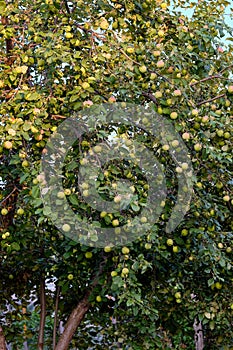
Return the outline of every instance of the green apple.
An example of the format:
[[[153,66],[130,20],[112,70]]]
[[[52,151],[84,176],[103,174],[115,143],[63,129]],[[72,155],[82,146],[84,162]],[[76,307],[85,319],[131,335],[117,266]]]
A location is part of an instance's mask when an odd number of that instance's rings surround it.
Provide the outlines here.
[[[63,191],[59,191],[57,194],[57,198],[61,199],[65,198],[65,195]]]
[[[190,134],[188,132],[184,132],[182,135],[182,138],[185,140],[189,140],[190,138]]]
[[[97,153],[101,153],[102,151],[102,147],[100,145],[96,145],[93,149],[94,152]]]
[[[128,247],[123,247],[122,249],[122,253],[125,254],[129,254],[130,251]]]
[[[198,152],[199,151],[202,149],[202,145],[199,143],[198,143],[194,145],[194,150]]]
[[[100,217],[103,218],[107,215],[107,212],[103,211],[100,213]]]
[[[24,209],[23,208],[19,208],[17,211],[18,216],[19,215],[23,215],[24,213]]]
[[[1,214],[4,216],[8,214],[8,210],[5,208],[4,207],[1,211]]]
[[[229,93],[233,93],[233,85],[229,85],[228,87],[228,91]]]
[[[118,219],[114,219],[112,222],[113,227],[119,226],[119,220]]]
[[[72,280],[74,278],[73,274],[68,274],[67,278],[69,279],[67,280]]]
[[[181,234],[183,236],[187,236],[189,232],[187,229],[182,229]]]
[[[229,202],[230,200],[230,196],[229,195],[225,195],[223,198],[224,203],[225,202]]]
[[[86,251],[85,256],[87,259],[91,259],[93,255],[92,252],[87,252]]]
[[[118,275],[117,271],[112,271],[111,274],[112,277],[116,277]]]
[[[112,248],[110,246],[106,246],[105,245],[104,250],[106,253],[111,252]]]
[[[87,82],[83,82],[82,84],[82,88],[85,90],[89,88],[90,88],[90,84]]]
[[[197,116],[199,113],[200,112],[196,109],[193,109],[191,112],[191,113],[193,116]]]
[[[181,299],[181,293],[180,292],[176,292],[174,296],[175,296],[176,299]]]
[[[145,73],[147,71],[147,67],[144,65],[143,65],[139,67],[139,71],[142,73]]]
[[[156,50],[151,53],[156,57],[160,56],[161,52],[158,50]]]
[[[177,89],[178,90],[174,90],[173,95],[177,97],[182,95],[182,94],[181,90]]]
[[[122,199],[123,198],[119,195],[118,195],[114,197],[114,202],[116,203],[120,203]]]
[[[173,246],[174,243],[172,239],[167,239],[167,242],[166,242],[168,246]]]
[[[177,246],[173,246],[173,251],[174,253],[178,253],[179,249],[179,247]]]
[[[221,288],[222,290],[222,284],[220,282],[216,282],[215,285],[216,289],[220,290]]]
[[[96,296],[96,300],[97,302],[101,302],[102,300],[101,296],[97,295],[99,296]]]
[[[147,218],[144,216],[140,218],[141,223],[146,223],[147,222]]]
[[[65,232],[69,232],[71,229],[70,225],[69,224],[65,224],[62,226],[62,230]]]
[[[171,143],[172,146],[174,147],[178,147],[179,145],[179,141],[177,140],[173,140]]]
[[[156,98],[161,98],[163,95],[161,91],[156,91],[154,95]]]
[[[125,268],[122,269],[122,273],[123,275],[127,275],[129,273],[129,269],[125,267]]]
[[[159,38],[160,37],[164,37],[165,34],[163,30],[159,30],[158,33]]]

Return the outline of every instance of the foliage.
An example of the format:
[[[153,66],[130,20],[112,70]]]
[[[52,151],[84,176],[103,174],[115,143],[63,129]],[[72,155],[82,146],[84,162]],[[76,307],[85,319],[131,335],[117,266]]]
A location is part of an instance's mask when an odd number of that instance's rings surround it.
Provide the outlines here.
[[[228,2],[224,0],[207,1],[195,5],[190,1],[177,1],[172,10],[154,0],[142,2],[124,1],[86,1],[68,2],[59,0],[29,1],[18,0],[13,3],[0,2],[2,21],[0,28],[1,57],[0,66],[0,162],[1,182],[0,186],[1,216],[1,281],[2,319],[5,325],[4,332],[8,342],[15,343],[22,332],[19,328],[18,317],[23,321],[37,316],[21,313],[23,303],[26,307],[32,290],[37,293],[43,277],[61,287],[58,312],[59,320],[66,322],[68,315],[90,289],[90,308],[72,340],[72,346],[82,349],[113,349],[120,346],[125,349],[194,349],[193,321],[197,318],[202,321],[206,345],[218,349],[233,346],[232,321],[233,303],[232,294],[233,202],[232,177],[233,173],[232,152],[233,135],[232,130],[233,112],[232,61],[233,55],[232,44],[222,44],[224,34],[231,31],[224,22],[224,12]],[[130,244],[128,253],[124,254],[121,247],[113,247],[109,253],[103,249],[82,245],[71,240],[58,231],[48,216],[40,195],[40,158],[49,137],[63,121],[74,113],[104,102],[125,102],[149,106],[172,124],[187,146],[195,173],[194,190],[189,212],[174,232],[167,234],[165,227],[176,200],[177,188],[177,173],[169,153],[159,145],[155,147],[153,138],[140,129],[110,125],[86,134],[80,145],[73,145],[73,153],[67,155],[64,173],[64,189],[70,189],[66,195],[74,209],[106,226],[111,226],[114,218],[111,213],[102,218],[86,204],[85,197],[76,202],[78,169],[73,160],[80,160],[80,150],[86,152],[113,131],[127,140],[135,138],[154,151],[159,161],[166,169],[168,193],[160,219],[147,234]],[[99,192],[103,197],[112,199],[119,193],[111,185],[123,177],[131,181],[135,191],[134,201],[127,215],[136,215],[146,201],[148,184],[138,169],[110,162],[99,179]],[[54,316],[55,294],[47,289],[47,320]],[[182,5],[195,10],[191,20],[174,8]],[[15,312],[7,311],[7,303],[11,304],[13,293],[22,301],[21,305],[14,304]],[[52,349],[52,335],[45,340]],[[86,252],[92,252],[91,258],[87,258]],[[172,239],[172,245],[167,244],[167,239]],[[101,295],[100,303],[95,299]]]

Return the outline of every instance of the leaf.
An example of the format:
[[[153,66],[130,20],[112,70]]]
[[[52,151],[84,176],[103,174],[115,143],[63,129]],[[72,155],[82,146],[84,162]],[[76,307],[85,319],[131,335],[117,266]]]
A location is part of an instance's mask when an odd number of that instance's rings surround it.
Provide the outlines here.
[[[13,242],[11,245],[11,249],[17,251],[19,251],[20,250],[20,246],[17,242]]]

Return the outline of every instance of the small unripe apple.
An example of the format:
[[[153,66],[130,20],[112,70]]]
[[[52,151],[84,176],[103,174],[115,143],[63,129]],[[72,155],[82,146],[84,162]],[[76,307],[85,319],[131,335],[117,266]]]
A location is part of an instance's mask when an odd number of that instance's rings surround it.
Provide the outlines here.
[[[4,207],[1,211],[1,214],[4,216],[8,214],[8,210],[5,208]]]
[[[19,208],[17,211],[18,216],[19,215],[23,215],[24,213],[24,209],[23,208]]]
[[[118,275],[117,271],[112,271],[111,274],[112,277],[116,277]]]
[[[74,278],[73,274],[70,274],[67,276],[68,280],[72,280]]]
[[[66,224],[65,223],[62,227],[62,230],[65,232],[69,232],[71,228],[70,225]]]
[[[114,202],[116,203],[120,203],[122,198],[120,195],[118,195],[114,197]]]
[[[96,145],[93,149],[95,153],[101,153],[102,149],[102,147],[98,145]]]
[[[223,247],[224,249],[224,245],[220,242],[219,244],[218,242],[218,248],[222,249]]]
[[[122,274],[125,275],[127,275],[129,273],[129,269],[127,268],[123,268],[122,270]]]
[[[180,299],[181,297],[181,293],[180,292],[176,292],[174,296],[175,296],[176,299]]]
[[[150,80],[155,80],[157,76],[157,74],[155,73],[151,73],[150,78]]]
[[[197,116],[199,113],[200,112],[196,109],[193,109],[191,112],[191,113],[193,116]]]
[[[85,256],[87,259],[91,259],[93,255],[92,252],[87,252],[86,251]]]
[[[114,227],[119,226],[119,220],[118,219],[114,219],[112,222],[112,224]]]
[[[141,223],[146,223],[147,222],[147,218],[144,216],[140,218]]]
[[[161,98],[162,96],[162,92],[160,91],[156,91],[154,95],[155,95],[156,98]]]
[[[179,145],[179,141],[177,140],[173,140],[171,143],[172,146],[174,147],[178,147]]]
[[[173,251],[174,253],[178,253],[179,249],[178,246],[173,246]]]
[[[104,251],[107,253],[112,251],[110,250],[112,250],[110,246],[106,246],[105,248],[104,246]]]
[[[145,249],[149,250],[150,248],[151,250],[152,244],[150,243],[146,243],[145,245]]]

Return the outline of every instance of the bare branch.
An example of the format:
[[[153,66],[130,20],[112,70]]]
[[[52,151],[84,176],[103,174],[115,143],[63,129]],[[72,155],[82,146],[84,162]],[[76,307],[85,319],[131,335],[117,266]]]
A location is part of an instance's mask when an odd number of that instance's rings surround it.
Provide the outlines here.
[[[206,103],[211,102],[215,100],[226,96],[225,94],[221,94],[221,95],[216,96],[212,98],[208,99],[204,101],[202,101],[198,103],[197,102],[197,106],[200,106]]]

